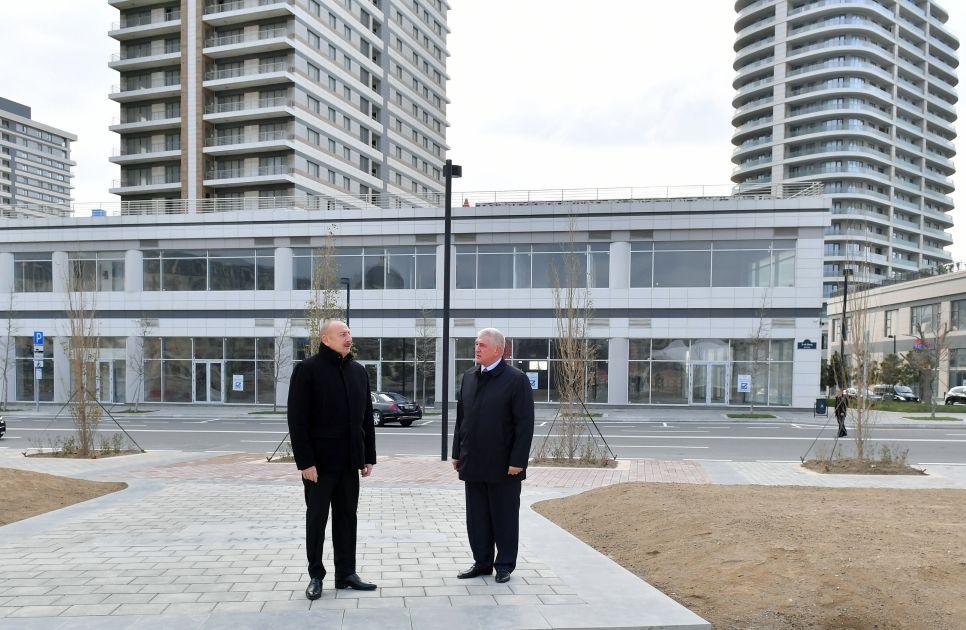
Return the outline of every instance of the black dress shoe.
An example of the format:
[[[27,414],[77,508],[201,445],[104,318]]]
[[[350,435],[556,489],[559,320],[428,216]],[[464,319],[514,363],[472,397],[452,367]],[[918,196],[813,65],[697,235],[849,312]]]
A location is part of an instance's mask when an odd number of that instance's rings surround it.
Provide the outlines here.
[[[492,567],[485,567],[475,564],[468,569],[457,574],[457,579],[465,579],[488,575],[492,574],[493,570]]]
[[[335,589],[343,589],[350,588],[355,590],[366,591],[374,590],[378,587],[374,584],[365,582],[356,574],[352,574],[342,578],[337,578],[335,581]]]
[[[507,570],[497,570],[495,580],[498,583],[507,583],[510,579],[511,572]]]
[[[311,578],[308,586],[305,591],[306,598],[310,600],[315,600],[321,598],[322,588],[322,578]]]

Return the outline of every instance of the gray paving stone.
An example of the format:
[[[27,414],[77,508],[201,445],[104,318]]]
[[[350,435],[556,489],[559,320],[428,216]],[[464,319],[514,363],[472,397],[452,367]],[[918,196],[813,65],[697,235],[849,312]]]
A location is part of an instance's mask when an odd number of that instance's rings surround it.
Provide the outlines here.
[[[378,598],[358,599],[356,608],[361,609],[373,609],[396,608],[406,608],[406,600],[402,597],[380,597]]]
[[[104,616],[109,615],[117,608],[119,604],[77,604],[69,607],[61,614],[64,616]]]
[[[65,606],[31,605],[19,607],[7,615],[7,619],[26,617],[56,617],[65,611],[69,607]]]

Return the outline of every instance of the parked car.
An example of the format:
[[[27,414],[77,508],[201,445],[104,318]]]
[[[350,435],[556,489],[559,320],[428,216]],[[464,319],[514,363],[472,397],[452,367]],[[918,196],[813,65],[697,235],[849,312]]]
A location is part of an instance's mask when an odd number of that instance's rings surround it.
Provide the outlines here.
[[[950,389],[946,394],[944,401],[946,405],[961,404],[966,404],[966,386],[957,386]]]
[[[389,392],[376,392],[372,394],[373,415],[375,426],[382,426],[387,422],[397,422],[404,427],[410,426],[413,421],[422,417],[422,410],[418,404],[397,393]]]
[[[0,418],[0,438],[2,438],[6,431],[6,425],[5,421],[1,415]]]
[[[881,396],[877,395],[873,388],[867,388],[861,393],[861,396],[869,400],[880,400]],[[858,389],[854,387],[850,387],[843,390],[846,397],[853,399],[859,396],[860,394]]]
[[[913,402],[919,402],[919,398],[910,387],[903,385],[874,385],[873,390],[874,394],[883,400],[889,400]]]

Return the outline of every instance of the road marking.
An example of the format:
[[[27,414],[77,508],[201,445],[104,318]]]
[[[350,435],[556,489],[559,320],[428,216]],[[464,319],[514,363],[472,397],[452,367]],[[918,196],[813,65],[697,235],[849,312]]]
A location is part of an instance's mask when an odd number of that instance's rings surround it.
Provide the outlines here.
[[[238,442],[243,443],[270,443],[277,444],[280,442],[277,440],[241,440]]]
[[[735,460],[727,459],[713,459],[691,458],[683,458],[682,461],[686,461],[709,462],[732,462]]]
[[[547,425],[548,424],[547,421],[544,421],[536,425],[538,427],[543,427]]]
[[[667,422],[663,422],[662,425],[664,428],[668,428],[668,426]]]
[[[691,446],[669,445],[621,445],[620,447],[621,449],[632,448],[666,448],[689,449],[709,449],[709,446]]]
[[[754,460],[758,463],[792,463],[801,464],[800,460]]]
[[[930,465],[935,466],[966,466],[966,463],[958,462],[960,463],[942,462],[920,462],[915,465],[920,466]]]

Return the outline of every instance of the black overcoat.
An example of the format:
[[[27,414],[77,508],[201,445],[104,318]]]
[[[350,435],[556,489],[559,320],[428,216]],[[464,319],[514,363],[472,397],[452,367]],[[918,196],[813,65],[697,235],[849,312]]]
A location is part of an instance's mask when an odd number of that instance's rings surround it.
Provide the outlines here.
[[[315,466],[319,472],[338,472],[347,469],[362,469],[365,464],[376,464],[376,458],[373,415],[368,375],[364,367],[349,354],[344,357],[322,344],[318,353],[296,365],[291,378],[288,397],[288,422],[294,456],[298,470]]]
[[[534,428],[534,400],[529,380],[523,372],[501,360],[493,372],[483,373],[476,367],[464,373],[457,394],[457,413],[452,452],[452,458],[459,461],[458,468],[460,480],[475,482],[498,482],[525,478]],[[514,476],[508,474],[508,466],[524,468],[522,472]]]

